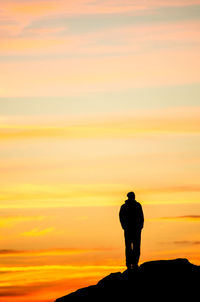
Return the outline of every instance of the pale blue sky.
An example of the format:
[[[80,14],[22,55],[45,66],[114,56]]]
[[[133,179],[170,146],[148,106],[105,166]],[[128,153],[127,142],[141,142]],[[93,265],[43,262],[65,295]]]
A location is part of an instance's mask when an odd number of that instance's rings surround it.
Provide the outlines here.
[[[74,97],[68,97],[58,98],[54,97],[34,98],[0,98],[1,114],[8,115],[47,115],[72,114],[74,115],[84,113],[88,114],[99,113],[99,115],[104,112],[111,113],[117,113],[130,110],[133,111],[136,109],[151,109],[184,106],[198,106],[200,97],[200,84],[193,84],[193,85],[153,87],[136,88],[113,92],[107,92],[91,93],[91,94]]]

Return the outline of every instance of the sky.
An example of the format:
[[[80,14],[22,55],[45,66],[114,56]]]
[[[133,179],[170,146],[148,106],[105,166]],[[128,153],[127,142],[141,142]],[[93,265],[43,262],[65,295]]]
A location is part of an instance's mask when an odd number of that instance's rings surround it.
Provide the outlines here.
[[[73,0],[2,0],[0,11],[0,168],[1,175],[0,182],[0,302],[49,302],[81,287],[93,284],[110,273],[125,270],[124,236],[119,221],[118,212],[129,191],[134,191],[143,208],[145,220],[143,231],[140,262],[162,259],[187,258],[191,262],[199,265],[200,229],[200,139],[200,0],[194,0]]]

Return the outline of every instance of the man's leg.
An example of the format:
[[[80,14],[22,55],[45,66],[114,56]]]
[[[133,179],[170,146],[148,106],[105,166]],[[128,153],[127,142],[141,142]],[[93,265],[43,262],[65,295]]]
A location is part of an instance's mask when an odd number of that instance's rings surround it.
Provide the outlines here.
[[[132,252],[131,247],[131,239],[129,234],[126,230],[124,233],[125,241],[125,249],[126,261],[126,265],[128,269],[131,268],[131,256]]]
[[[137,230],[134,235],[133,238],[133,264],[134,266],[138,266],[138,264],[140,256],[140,252],[141,238],[141,230]]]

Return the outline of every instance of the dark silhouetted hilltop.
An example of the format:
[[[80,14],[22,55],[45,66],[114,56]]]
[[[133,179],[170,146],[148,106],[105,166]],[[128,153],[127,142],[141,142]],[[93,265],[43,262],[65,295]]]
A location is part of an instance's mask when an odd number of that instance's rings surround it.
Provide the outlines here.
[[[141,264],[139,268],[128,271],[112,273],[101,280],[95,285],[94,285],[80,289],[56,300],[56,302],[85,301],[89,302],[92,301],[127,301],[125,300],[134,301],[148,301],[147,298],[151,301],[182,301],[182,299],[188,299],[188,301],[196,301],[198,300],[200,285],[200,267],[190,263],[187,259],[181,259],[152,261]]]

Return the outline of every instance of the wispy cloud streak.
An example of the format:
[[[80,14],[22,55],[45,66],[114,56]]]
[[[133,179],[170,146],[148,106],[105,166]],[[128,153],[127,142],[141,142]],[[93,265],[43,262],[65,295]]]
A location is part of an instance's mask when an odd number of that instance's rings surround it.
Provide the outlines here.
[[[4,216],[2,217],[1,215],[0,220],[0,227],[12,227],[17,224],[20,223],[34,221],[41,221],[45,219],[45,216]]]
[[[69,255],[73,255],[89,253],[93,253],[107,250],[107,248],[95,248],[91,249],[73,248],[53,248],[55,249],[51,249],[31,250],[26,250],[6,249],[1,249],[0,252],[0,257],[20,257],[45,256],[54,256]]]
[[[175,244],[182,245],[199,245],[200,243],[200,241],[192,241],[182,240],[184,241],[179,240],[181,241],[176,241],[172,242]]]
[[[158,218],[158,220],[175,221],[180,221],[187,222],[185,221],[194,222],[200,222],[200,215],[181,215],[183,216],[178,216],[164,217]]]
[[[116,137],[128,137],[137,135],[148,134],[183,133],[194,133],[198,134],[200,131],[200,124],[198,114],[200,108],[196,107],[190,113],[186,114],[187,108],[182,116],[176,111],[171,110],[172,117],[167,114],[162,114],[162,117],[147,115],[146,117],[141,115],[138,118],[134,113],[133,117],[127,116],[126,118],[122,117],[108,119],[103,119],[103,121],[96,121],[87,119],[87,121],[77,122],[77,124],[71,125],[59,125],[59,123],[51,125],[34,125],[0,124],[0,140],[19,139],[53,138],[67,139],[75,138]]]

